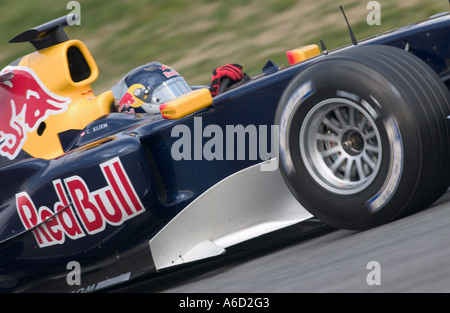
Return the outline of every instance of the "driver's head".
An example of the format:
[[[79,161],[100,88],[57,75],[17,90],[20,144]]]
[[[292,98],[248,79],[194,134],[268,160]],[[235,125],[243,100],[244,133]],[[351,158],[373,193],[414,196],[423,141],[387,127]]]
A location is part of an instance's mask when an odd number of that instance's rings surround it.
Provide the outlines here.
[[[158,62],[150,62],[131,71],[118,83],[111,89],[115,99],[115,103],[119,112],[140,113],[160,113],[159,106],[168,101],[191,91],[190,87],[182,76],[177,72],[171,68]]]

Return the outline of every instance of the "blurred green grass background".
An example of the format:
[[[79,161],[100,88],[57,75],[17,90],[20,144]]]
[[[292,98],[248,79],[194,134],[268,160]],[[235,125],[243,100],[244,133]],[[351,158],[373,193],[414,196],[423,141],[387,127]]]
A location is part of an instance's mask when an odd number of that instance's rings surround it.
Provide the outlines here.
[[[330,50],[349,44],[350,40],[345,22],[338,6],[343,5],[358,40],[425,19],[434,14],[444,11],[450,11],[448,0],[379,0],[381,7],[381,25],[367,25],[366,18],[370,11],[366,8],[369,1],[351,0],[317,0],[313,1],[297,0],[79,0],[81,24],[65,28],[70,38],[84,41],[93,55],[100,69],[99,79],[93,86],[97,93],[108,89],[130,70],[145,63],[156,60],[173,67],[184,76],[191,85],[209,83],[212,71],[215,67],[232,62],[242,64],[249,75],[259,74],[262,67],[269,58],[279,65],[287,64],[286,51],[303,45],[317,43],[322,39]],[[19,57],[34,51],[30,43],[9,44],[8,40],[23,31],[72,12],[73,7],[67,8],[69,1],[43,0],[36,1],[22,0],[1,0],[0,5],[0,66],[4,67]]]

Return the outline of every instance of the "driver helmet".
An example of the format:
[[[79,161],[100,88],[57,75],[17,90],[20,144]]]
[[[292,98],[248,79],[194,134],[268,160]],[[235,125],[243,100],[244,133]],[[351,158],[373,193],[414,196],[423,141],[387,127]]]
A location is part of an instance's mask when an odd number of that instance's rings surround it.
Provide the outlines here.
[[[111,88],[113,94],[116,107],[118,112],[133,113],[160,113],[160,105],[170,100],[186,94],[192,90],[183,77],[176,71],[170,67],[157,62],[150,62],[131,71],[120,81],[116,85]]]

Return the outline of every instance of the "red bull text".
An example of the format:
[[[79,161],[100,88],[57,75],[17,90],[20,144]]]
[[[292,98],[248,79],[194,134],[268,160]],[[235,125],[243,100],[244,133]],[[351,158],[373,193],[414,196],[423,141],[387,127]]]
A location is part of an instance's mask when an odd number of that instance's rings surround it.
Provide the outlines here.
[[[72,176],[63,180],[59,179],[53,181],[53,186],[59,201],[53,204],[53,210],[43,205],[38,209],[27,192],[16,193],[16,206],[18,214],[25,229],[32,230],[37,243],[42,248],[65,242],[66,237],[74,240],[99,233],[105,230],[107,224],[114,226],[118,226],[144,212],[145,210],[119,158],[117,157],[100,165],[103,175],[108,185],[96,191],[90,191],[85,181],[80,176]]]

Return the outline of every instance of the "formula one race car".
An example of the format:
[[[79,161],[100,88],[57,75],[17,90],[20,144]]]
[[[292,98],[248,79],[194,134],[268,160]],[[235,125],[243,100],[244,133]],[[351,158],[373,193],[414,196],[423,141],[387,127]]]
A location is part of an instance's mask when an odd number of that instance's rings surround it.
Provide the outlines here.
[[[90,85],[98,77],[98,69],[89,51],[81,41],[68,39],[63,30],[75,16],[63,17],[26,31],[13,38],[10,42],[29,42],[38,50],[5,67],[0,73],[0,245],[0,290],[6,292],[49,291],[96,291],[149,274],[220,256],[230,247],[272,232],[313,219],[338,228],[361,230],[377,226],[428,207],[447,190],[450,180],[450,14],[442,13],[421,22],[329,52],[315,44],[287,52],[290,65],[282,68],[268,60],[261,74],[226,86],[213,99],[207,87],[191,87],[190,91],[159,106],[159,112],[126,114],[117,112],[112,90],[95,96]],[[129,101],[134,99],[143,90],[134,88]]]

